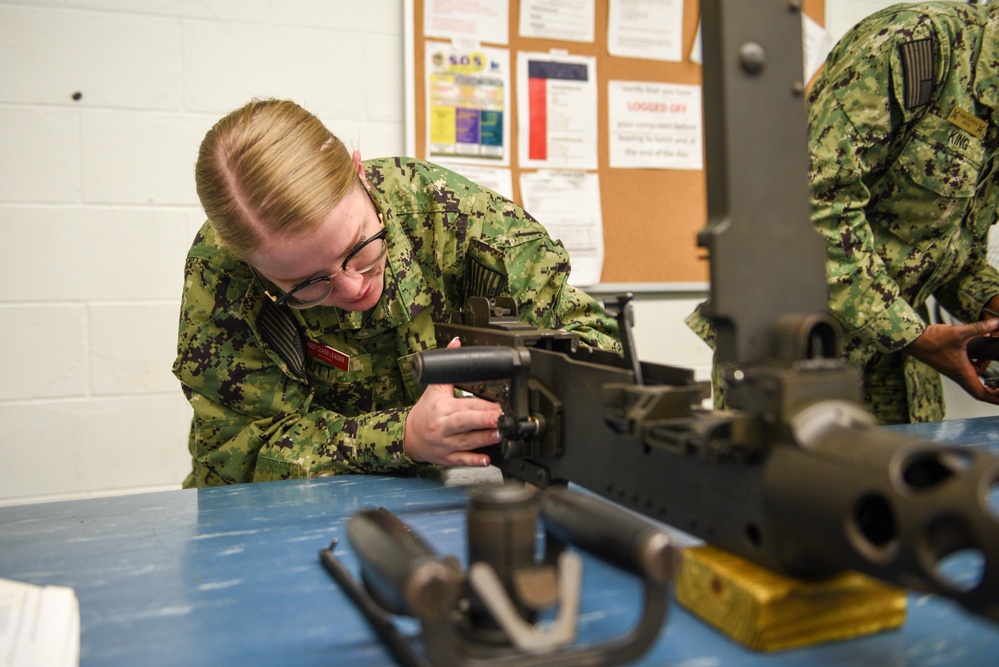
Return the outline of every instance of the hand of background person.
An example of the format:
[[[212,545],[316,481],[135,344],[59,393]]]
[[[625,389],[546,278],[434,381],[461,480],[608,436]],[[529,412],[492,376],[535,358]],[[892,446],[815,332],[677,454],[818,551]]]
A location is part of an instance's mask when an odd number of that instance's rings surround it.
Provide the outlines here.
[[[454,396],[454,387],[450,384],[429,385],[424,393],[410,411],[406,421],[404,448],[407,454],[415,461],[447,466],[468,466],[481,467],[488,466],[490,462],[489,456],[473,450],[486,446],[499,443],[498,422],[502,410],[499,404],[477,398],[459,398]],[[460,348],[460,342],[456,338],[448,344],[448,348]]]
[[[982,339],[999,331],[999,318],[990,318],[962,325],[933,324],[928,326],[920,336],[906,347],[904,351],[927,364],[955,382],[974,398],[986,402],[999,405],[999,390],[986,388],[979,378],[979,373],[983,371],[989,360],[979,358],[973,355],[985,354],[989,347]]]

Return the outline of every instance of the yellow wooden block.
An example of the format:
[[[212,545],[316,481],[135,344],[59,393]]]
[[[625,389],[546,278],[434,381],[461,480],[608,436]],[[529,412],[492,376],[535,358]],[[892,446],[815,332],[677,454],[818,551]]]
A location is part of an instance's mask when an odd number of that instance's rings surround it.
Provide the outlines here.
[[[681,568],[675,581],[675,593],[680,604],[730,637],[752,649],[760,651],[774,651],[857,637],[902,626],[906,613],[906,591],[858,573],[850,572],[819,580],[804,580],[777,574],[730,553],[711,546],[686,548]]]

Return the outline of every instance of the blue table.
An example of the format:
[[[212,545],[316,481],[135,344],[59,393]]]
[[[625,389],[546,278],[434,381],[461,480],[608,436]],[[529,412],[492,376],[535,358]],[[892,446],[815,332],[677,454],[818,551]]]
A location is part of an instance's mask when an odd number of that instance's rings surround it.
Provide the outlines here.
[[[0,508],[0,577],[32,583],[72,586],[80,601],[82,629],[81,665],[394,665],[393,659],[320,563],[317,554],[336,536],[344,537],[346,520],[360,508],[383,506],[398,515],[441,553],[464,557],[466,489],[417,478],[338,477],[147,494]],[[653,648],[638,664],[715,666],[770,665],[995,665],[999,660],[999,628],[968,615],[948,601],[912,593],[907,621],[901,629],[855,640],[771,654],[749,652],[673,604],[667,624]],[[622,633],[637,619],[638,583],[587,556],[581,610],[580,640],[593,641]],[[999,432],[999,419],[990,418],[905,427],[923,436],[957,443],[992,444]],[[355,574],[358,564],[345,540],[336,551]]]

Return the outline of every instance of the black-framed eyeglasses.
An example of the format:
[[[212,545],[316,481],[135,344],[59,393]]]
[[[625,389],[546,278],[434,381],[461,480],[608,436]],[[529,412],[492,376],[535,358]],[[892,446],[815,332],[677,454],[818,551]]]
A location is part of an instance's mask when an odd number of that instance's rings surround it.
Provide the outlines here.
[[[350,251],[338,270],[332,274],[325,276],[317,276],[306,280],[294,286],[280,297],[275,297],[265,290],[265,294],[277,305],[287,304],[290,308],[303,309],[319,305],[329,297],[333,290],[333,279],[341,273],[356,274],[363,274],[375,268],[387,254],[387,246],[385,239],[387,232],[382,214],[375,205],[381,229],[377,233],[355,245]]]

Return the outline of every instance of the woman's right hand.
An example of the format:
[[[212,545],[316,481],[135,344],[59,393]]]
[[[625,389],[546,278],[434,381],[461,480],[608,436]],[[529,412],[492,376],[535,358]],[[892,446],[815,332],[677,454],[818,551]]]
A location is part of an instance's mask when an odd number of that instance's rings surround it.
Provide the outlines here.
[[[501,405],[483,399],[475,398],[459,398],[454,395],[454,387],[450,384],[429,385],[407,416],[404,440],[404,450],[415,461],[452,467],[457,466],[485,467],[490,464],[490,456],[474,450],[501,442],[498,430],[498,421],[502,413]],[[460,348],[460,342],[456,338],[448,344],[448,348]]]

